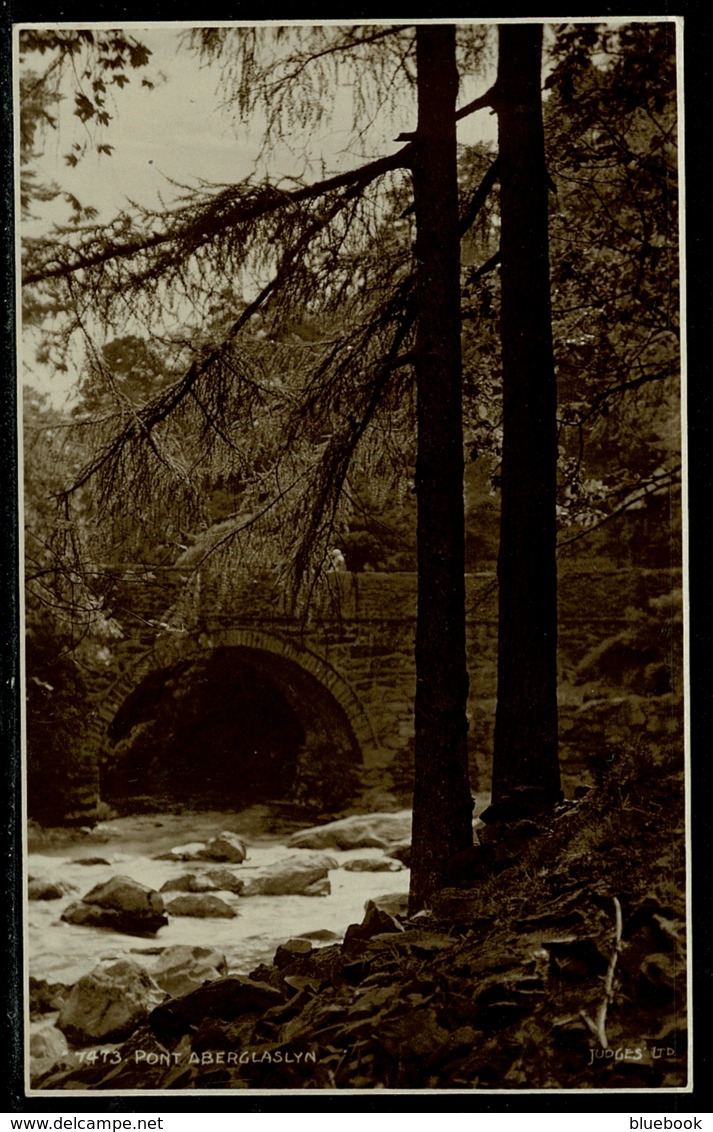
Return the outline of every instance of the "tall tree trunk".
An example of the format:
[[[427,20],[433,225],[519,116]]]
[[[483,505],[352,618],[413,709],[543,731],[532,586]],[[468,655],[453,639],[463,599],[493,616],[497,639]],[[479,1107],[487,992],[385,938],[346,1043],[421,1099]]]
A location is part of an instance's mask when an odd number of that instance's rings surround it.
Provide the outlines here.
[[[472,845],[472,804],[468,775],[466,714],[468,683],[465,648],[465,618],[463,461],[460,320],[460,265],[455,108],[458,84],[453,26],[417,26],[418,119],[413,170],[418,270],[418,321],[416,355],[418,445],[416,477],[418,508],[418,605],[416,639],[415,766],[410,912],[418,911],[444,882],[446,865],[453,854]]]
[[[556,386],[552,340],[549,271],[547,179],[545,165],[541,91],[542,26],[534,24],[500,26],[497,92],[501,218],[501,327],[504,401],[501,530],[498,564],[499,596],[499,662],[493,774],[493,803],[499,805],[502,817],[547,808],[560,797],[557,702],[556,441]]]

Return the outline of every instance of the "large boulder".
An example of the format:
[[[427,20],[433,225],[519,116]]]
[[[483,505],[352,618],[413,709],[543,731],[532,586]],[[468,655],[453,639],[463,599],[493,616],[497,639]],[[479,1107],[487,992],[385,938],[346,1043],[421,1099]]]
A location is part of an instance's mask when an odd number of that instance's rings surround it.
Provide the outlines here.
[[[229,868],[221,868],[219,869],[209,869],[206,874],[212,885],[213,890],[218,891],[225,891],[237,894],[241,894],[244,887],[244,879],[235,875]]]
[[[242,863],[247,857],[246,845],[238,835],[229,831],[224,831],[212,839],[208,843],[198,854],[199,858],[222,862],[237,864]]]
[[[377,813],[365,815],[357,815],[300,831],[290,837],[288,844],[291,848],[325,849],[331,848],[345,850],[361,848],[387,848],[392,844],[409,840],[411,836],[411,810],[405,810],[395,813]]]
[[[122,933],[143,935],[154,934],[168,922],[164,909],[163,899],[159,893],[125,876],[116,876],[90,890],[80,901],[72,904],[65,910],[61,918],[66,922],[79,925],[108,928]]]
[[[158,855],[153,859],[162,860],[189,861],[212,861],[238,864],[243,862],[247,856],[246,846],[242,839],[236,834],[229,831],[223,831],[208,842],[194,842],[175,847],[168,851]]]
[[[165,909],[171,916],[205,918],[234,918],[239,913],[230,905],[211,893],[184,893],[169,902]]]
[[[224,891],[239,895],[242,891],[244,886],[244,880],[238,877],[228,868],[210,869],[203,873],[188,873],[168,880],[161,886],[160,893],[176,892],[191,893],[200,893]]]
[[[173,997],[180,997],[227,973],[227,966],[225,956],[213,948],[182,945],[168,947],[159,957],[151,970],[151,974],[155,982],[167,993]]]
[[[305,854],[293,855],[262,867],[245,871],[242,895],[246,897],[258,895],[328,895],[330,890],[328,876],[329,870],[337,867],[337,863],[330,857],[323,854]]]
[[[98,965],[74,985],[59,1014],[57,1025],[74,1046],[83,1046],[121,1040],[132,1033],[165,997],[164,993],[143,967],[131,960],[121,959]]]

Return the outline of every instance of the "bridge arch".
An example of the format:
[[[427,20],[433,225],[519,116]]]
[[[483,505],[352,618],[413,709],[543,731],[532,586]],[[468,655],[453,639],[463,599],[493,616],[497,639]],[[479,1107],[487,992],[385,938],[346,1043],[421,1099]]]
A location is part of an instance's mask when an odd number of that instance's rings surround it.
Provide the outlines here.
[[[270,798],[320,796],[337,804],[358,789],[358,779],[376,755],[376,742],[369,718],[352,687],[329,662],[309,649],[276,634],[250,628],[231,628],[212,633],[176,634],[117,683],[100,710],[103,754],[102,797],[115,803],[121,796],[185,794],[206,782],[221,796],[246,790],[247,803]]]
[[[356,692],[345,678],[327,660],[305,646],[299,645],[280,634],[249,628],[232,628],[221,632],[209,634],[212,647],[229,647],[255,649],[276,656],[284,657],[316,678],[319,684],[329,691],[343,711],[351,727],[365,765],[371,765],[378,745],[370,718]]]

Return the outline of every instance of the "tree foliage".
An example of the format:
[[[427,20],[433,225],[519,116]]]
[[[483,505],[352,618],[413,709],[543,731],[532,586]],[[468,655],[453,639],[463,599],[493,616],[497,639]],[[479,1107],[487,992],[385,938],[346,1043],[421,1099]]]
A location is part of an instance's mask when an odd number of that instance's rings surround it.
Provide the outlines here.
[[[118,28],[106,31],[83,29],[52,29],[24,28],[20,33],[20,59],[21,65],[29,55],[42,69],[22,71],[20,119],[21,131],[20,140],[22,153],[31,154],[38,131],[43,127],[57,128],[57,118],[48,110],[52,104],[57,105],[66,95],[63,89],[63,79],[69,71],[73,76],[73,114],[83,123],[94,122],[101,127],[108,126],[113,116],[112,86],[121,89],[130,82],[130,71],[146,68],[152,53],[142,42]],[[93,140],[98,152],[111,153],[112,147],[87,135],[87,144],[73,146],[73,152],[63,155],[67,165],[76,165]],[[144,74],[141,79],[142,86],[153,90],[154,82]]]
[[[565,25],[555,30],[546,98],[548,165],[557,193],[552,202],[553,313],[560,386],[560,519],[577,533],[642,497],[667,489],[677,476],[676,383],[675,79],[672,24]],[[108,333],[158,332],[191,373],[176,399],[211,384],[211,366],[225,364],[229,342],[255,337],[282,346],[288,324],[310,318],[330,336],[339,320],[349,341],[355,309],[362,327],[385,296],[399,304],[396,323],[409,317],[403,305],[412,266],[413,220],[407,214],[409,145],[391,156],[319,181],[198,188],[169,210],[123,212],[111,227],[82,225],[76,234],[28,244],[28,291],[55,305],[59,280],[72,280],[73,318],[64,328],[90,335],[104,323]],[[397,26],[343,28],[277,29],[203,29],[193,36],[205,59],[220,67],[226,104],[239,116],[266,106],[274,116],[264,134],[275,143],[297,116],[313,132],[317,114],[348,65],[357,119],[368,104],[375,113],[413,77],[412,28]],[[465,431],[470,454],[487,458],[497,490],[502,436],[497,326],[499,305],[498,230],[489,202],[468,230],[464,244]],[[460,153],[462,216],[493,159],[486,152],[471,148]],[[484,48],[484,29],[471,29],[459,39],[459,65],[466,70]],[[97,67],[113,73],[109,60],[130,62],[131,51],[97,35]],[[66,365],[65,339],[58,335],[45,357]],[[302,349],[303,360],[319,374],[317,340]],[[74,34],[76,42],[58,45],[69,57],[92,37]],[[162,424],[162,407],[144,422],[152,434]],[[200,354],[198,370],[191,370],[190,350]],[[42,33],[44,49],[50,52],[52,33]],[[384,186],[391,204],[382,213]]]
[[[31,817],[57,822],[72,806],[72,770],[80,761],[86,732],[89,673],[107,664],[118,628],[104,608],[104,580],[94,572],[84,550],[82,536],[85,516],[57,508],[54,501],[77,466],[78,455],[63,415],[47,407],[39,396],[26,390],[24,412],[25,490],[24,496],[25,644],[27,723],[28,810]]]
[[[561,389],[560,432],[563,518],[569,523],[581,520],[586,526],[651,495],[669,492],[680,478],[679,437],[680,355],[678,276],[678,194],[676,92],[674,28],[673,24],[626,24],[615,31],[594,25],[561,28],[553,50],[555,65],[548,79],[547,119],[550,132],[550,171],[559,191],[552,218],[554,321]]]
[[[425,472],[416,450],[419,357],[424,355],[422,220],[413,204],[419,159],[416,99],[420,89],[413,26],[377,25],[198,29],[185,44],[218,72],[226,111],[264,136],[261,171],[237,184],[177,186],[173,202],[155,209],[128,205],[107,225],[76,209],[78,223],[24,242],[24,280],[34,319],[44,319],[43,360],[59,368],[73,365],[79,340],[85,357],[80,399],[69,429],[84,460],[64,482],[58,503],[68,516],[87,511],[75,562],[144,561],[158,538],[189,567],[264,573],[304,611],[330,586],[331,550],[341,547],[349,566],[379,564],[406,559],[382,529],[408,531]],[[665,23],[559,25],[549,40],[544,108],[547,169],[532,173],[550,185],[552,321],[559,386],[557,511],[563,544],[651,498],[670,494],[678,476],[677,361],[674,26]],[[460,146],[455,184],[457,236],[461,243],[460,293],[451,302],[462,323],[463,406],[458,460],[467,457],[471,549],[492,544],[473,535],[482,513],[497,506],[503,483],[503,407],[500,159],[490,145]],[[146,66],[146,53],[129,37],[108,31],[27,41],[27,52],[53,53],[42,82],[27,85],[27,154],[43,125],[52,128],[49,93],[62,66],[82,58],[74,112],[89,129],[107,126],[109,90]],[[460,76],[474,75],[492,58],[493,28],[462,24],[454,39]],[[330,110],[343,111],[348,91],[354,125],[336,171],[328,144]],[[451,125],[479,110],[498,109],[493,89],[449,112]],[[293,147],[291,175],[261,175],[281,146]],[[441,406],[420,416],[419,434]],[[460,678],[453,683],[460,702],[466,696]]]

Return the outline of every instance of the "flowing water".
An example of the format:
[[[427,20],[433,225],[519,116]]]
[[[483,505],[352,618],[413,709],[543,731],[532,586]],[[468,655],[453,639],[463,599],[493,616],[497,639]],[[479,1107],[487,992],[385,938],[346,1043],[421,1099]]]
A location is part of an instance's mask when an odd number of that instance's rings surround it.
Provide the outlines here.
[[[341,938],[349,924],[362,922],[365,902],[376,894],[408,892],[409,871],[389,873],[349,872],[340,867],[330,871],[331,894],[325,897],[289,896],[259,896],[244,898],[220,891],[219,896],[239,913],[234,919],[170,917],[169,924],[150,938],[64,923],[61,919],[62,911],[96,885],[118,874],[159,890],[166,880],[203,869],[191,861],[159,861],[154,856],[187,842],[204,841],[226,829],[238,833],[248,845],[248,860],[233,868],[237,875],[301,851],[285,846],[294,823],[280,829],[268,807],[255,807],[240,814],[213,812],[132,815],[102,823],[84,835],[31,838],[27,858],[27,875],[71,883],[75,891],[60,900],[28,902],[26,920],[26,949],[28,972],[33,977],[70,985],[93,968],[100,959],[126,957],[145,964],[150,971],[158,950],[179,944],[215,947],[225,955],[230,973],[247,974],[261,962],[270,962],[278,945],[295,936],[326,929]],[[346,851],[326,850],[339,866],[356,857],[383,857],[381,850],[365,849]],[[108,864],[81,864],[91,857],[103,858]],[[166,902],[179,893],[165,893]],[[224,867],[216,861],[210,867]]]

